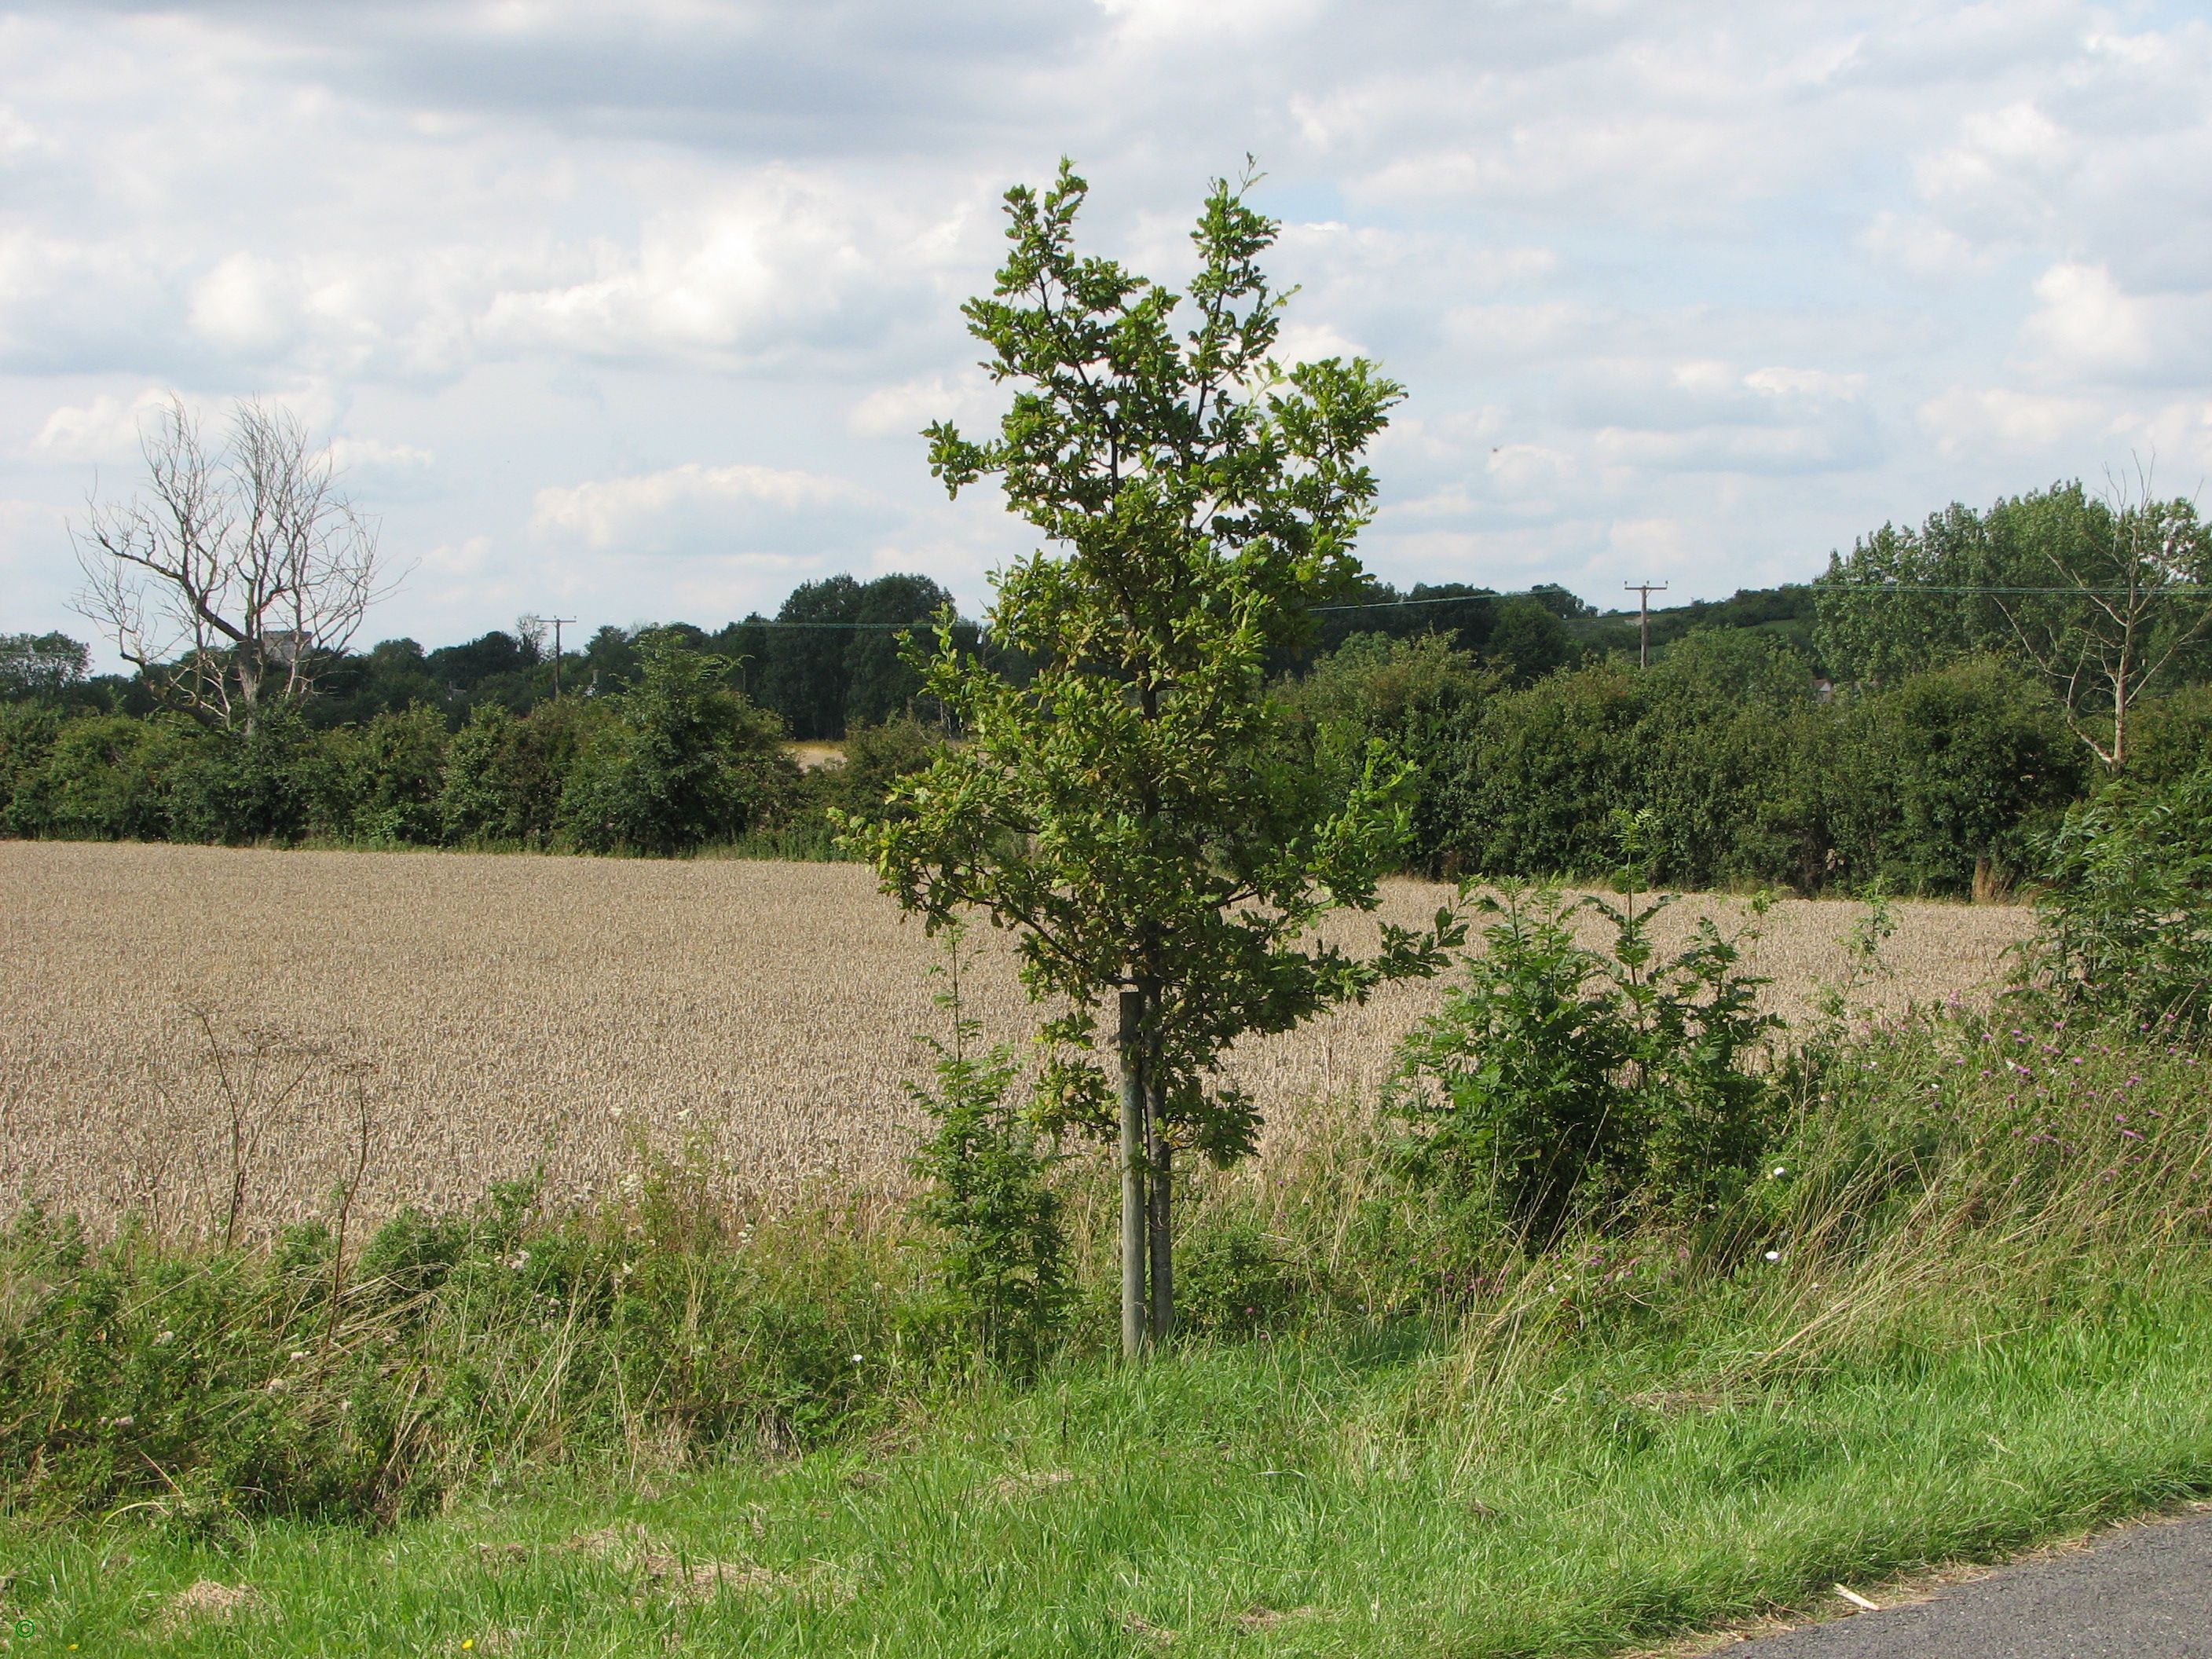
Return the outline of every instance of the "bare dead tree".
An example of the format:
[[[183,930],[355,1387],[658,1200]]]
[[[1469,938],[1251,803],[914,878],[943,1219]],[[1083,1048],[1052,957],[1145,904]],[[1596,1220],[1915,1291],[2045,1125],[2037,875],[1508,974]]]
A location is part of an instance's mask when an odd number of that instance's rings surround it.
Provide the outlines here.
[[[2111,769],[2122,769],[2129,756],[2129,722],[2135,705],[2185,650],[2212,635],[2212,538],[2189,498],[2160,501],[2152,494],[2150,469],[2138,461],[2133,477],[2112,477],[2099,533],[2055,538],[2040,548],[2046,578],[2057,576],[2054,587],[1999,590],[1991,596],[2023,654],[2052,686],[2073,733]]]
[[[375,527],[340,490],[328,453],[312,449],[304,426],[289,411],[247,399],[235,406],[222,453],[210,453],[197,418],[174,397],[142,440],[148,488],[125,501],[88,500],[85,526],[70,530],[86,583],[75,608],[102,630],[160,697],[211,726],[251,731],[264,710],[307,696],[320,668],[348,647],[369,606],[386,593]]]

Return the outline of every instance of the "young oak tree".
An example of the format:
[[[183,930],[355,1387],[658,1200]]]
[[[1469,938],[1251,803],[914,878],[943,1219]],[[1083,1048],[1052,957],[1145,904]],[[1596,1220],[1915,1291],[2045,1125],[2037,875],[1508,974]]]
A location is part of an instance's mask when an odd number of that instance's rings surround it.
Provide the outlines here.
[[[1192,1151],[1224,1164],[1254,1150],[1256,1109],[1218,1075],[1223,1051],[1242,1034],[1283,1030],[1392,979],[1435,973],[1463,932],[1448,910],[1425,931],[1383,926],[1377,951],[1362,958],[1313,934],[1328,908],[1373,909],[1378,877],[1407,833],[1410,769],[1375,749],[1347,788],[1299,761],[1264,672],[1270,648],[1300,639],[1313,606],[1340,594],[1358,575],[1352,546],[1376,493],[1361,454],[1403,393],[1365,361],[1331,359],[1281,369],[1271,356],[1284,303],[1258,264],[1277,228],[1244,200],[1254,178],[1213,182],[1193,234],[1200,266],[1185,297],[1073,245],[1087,185],[1065,161],[1050,188],[1006,192],[1008,252],[992,294],[963,307],[994,380],[1015,388],[995,439],[974,442],[944,422],[927,428],[932,468],[953,495],[988,476],[1052,544],[998,574],[988,635],[1031,671],[1018,683],[956,641],[949,612],[915,664],[966,738],[894,789],[890,818],[848,831],[871,854],[885,887],[935,928],[972,909],[1013,931],[1029,994],[1067,1009],[1046,1023],[1037,1113],[1048,1127],[1118,1138],[1122,1173],[1122,1338],[1130,1355],[1172,1334],[1171,1191],[1176,1154]],[[1118,1089],[1100,1050],[1110,1040]],[[1115,1001],[1109,1040],[1098,1016]]]

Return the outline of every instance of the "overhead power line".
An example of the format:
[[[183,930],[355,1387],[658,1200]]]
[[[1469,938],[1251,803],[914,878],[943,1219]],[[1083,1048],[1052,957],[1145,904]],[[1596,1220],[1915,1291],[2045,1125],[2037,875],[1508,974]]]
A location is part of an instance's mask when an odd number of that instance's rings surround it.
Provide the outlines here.
[[[1875,583],[1852,583],[1820,584],[1824,592],[1854,595],[1919,593],[1966,596],[1979,595],[2088,597],[2130,597],[2139,594],[2154,593],[2178,597],[2202,597],[2212,595],[2212,586],[2195,584],[2178,584],[2157,588],[2148,585],[2136,588],[2090,588],[2073,586],[1956,586],[1887,582]]]
[[[1813,583],[1796,585],[1832,593],[1854,595],[1920,593],[1959,596],[1968,595],[2124,597],[2140,590],[2052,586],[1954,586],[1895,583]],[[1312,614],[1357,612],[1447,605],[1461,605],[1510,598],[1541,597],[1533,594],[1489,592],[1326,605],[1309,607]],[[792,630],[896,631],[933,627],[937,618],[928,617],[901,622],[852,622],[758,619],[732,623],[732,628]],[[2157,591],[2177,597],[2212,597],[2212,586],[2179,585]],[[1691,605],[1718,605],[1728,601],[1690,601]],[[962,618],[959,625],[979,628],[981,624]]]

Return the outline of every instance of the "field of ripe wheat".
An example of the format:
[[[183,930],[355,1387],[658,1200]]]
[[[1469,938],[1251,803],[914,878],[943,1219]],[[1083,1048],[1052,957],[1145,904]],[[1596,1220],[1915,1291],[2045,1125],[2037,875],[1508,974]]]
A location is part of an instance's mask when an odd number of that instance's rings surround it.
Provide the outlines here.
[[[0,842],[0,1209],[33,1197],[105,1221],[133,1208],[165,1228],[258,1230],[318,1208],[344,1182],[367,1217],[409,1201],[455,1206],[541,1167],[551,1197],[587,1200],[636,1177],[644,1152],[694,1146],[738,1188],[773,1203],[814,1185],[884,1189],[899,1184],[917,1119],[904,1087],[927,1073],[917,1036],[945,1028],[928,971],[942,953],[855,866],[312,852]],[[1436,987],[1416,985],[1232,1055],[1229,1069],[1281,1129],[1320,1103],[1375,1086],[1399,1033],[1436,1000]],[[2026,917],[2013,908],[1903,904],[1876,1000],[1976,994],[1993,982]],[[1845,970],[1842,942],[1860,912],[1845,902],[1788,901],[1768,914],[1753,958],[1785,1016]],[[1003,939],[987,946],[967,977],[968,1007],[994,1035],[1018,1035],[1030,1017]],[[1406,880],[1389,886],[1385,913],[1412,921],[1432,911],[1449,890]],[[1684,904],[1660,932],[1679,935],[1693,908]]]

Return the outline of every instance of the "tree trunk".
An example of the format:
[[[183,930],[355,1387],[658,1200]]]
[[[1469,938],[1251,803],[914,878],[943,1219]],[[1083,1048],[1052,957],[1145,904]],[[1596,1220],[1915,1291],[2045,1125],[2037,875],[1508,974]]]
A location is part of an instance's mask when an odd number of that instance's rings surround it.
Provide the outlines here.
[[[1156,1344],[1164,1344],[1171,1339],[1174,1328],[1174,1291],[1171,1220],[1171,1147],[1162,1129],[1162,1102],[1157,1076],[1148,1081],[1148,1170],[1151,1186],[1149,1212],[1151,1339]]]
[[[2113,732],[2110,769],[2116,772],[2124,769],[2128,755],[2127,728],[2130,709],[2129,684],[2131,666],[2124,653],[2120,672],[2115,684]]]
[[[1146,1099],[1142,1063],[1144,996],[1139,990],[1125,989],[1120,994],[1117,1041],[1121,1071],[1121,1154],[1122,1171],[1122,1278],[1121,1297],[1122,1346],[1125,1358],[1133,1359],[1144,1353],[1150,1334],[1146,1296],[1150,1212],[1146,1176]]]

